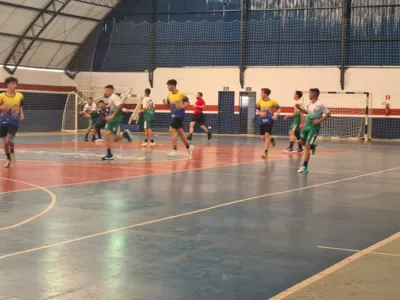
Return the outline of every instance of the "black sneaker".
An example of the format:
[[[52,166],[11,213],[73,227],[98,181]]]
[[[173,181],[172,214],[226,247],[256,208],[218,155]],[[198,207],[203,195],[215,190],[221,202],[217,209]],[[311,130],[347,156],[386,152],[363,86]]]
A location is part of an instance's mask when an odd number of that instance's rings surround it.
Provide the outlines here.
[[[114,159],[113,155],[108,155],[108,154],[102,158],[103,161],[107,161],[114,160]]]
[[[123,135],[123,136],[128,142],[132,142],[133,138],[133,137],[131,133],[128,129],[124,130]]]
[[[213,139],[212,138],[212,134],[213,133],[209,132],[207,133],[208,139],[209,140]]]
[[[293,148],[290,147],[286,149],[285,152],[288,153],[293,153]]]
[[[304,152],[303,148],[298,148],[297,151],[297,153],[303,153]]]
[[[87,135],[84,139],[85,142],[88,142],[88,138]]]
[[[311,154],[314,155],[315,154],[317,145],[315,144],[313,145],[311,145]]]
[[[189,141],[192,141],[192,134],[189,134],[187,137],[188,142]]]
[[[94,136],[92,136],[92,142],[95,142],[96,141],[96,137]]]

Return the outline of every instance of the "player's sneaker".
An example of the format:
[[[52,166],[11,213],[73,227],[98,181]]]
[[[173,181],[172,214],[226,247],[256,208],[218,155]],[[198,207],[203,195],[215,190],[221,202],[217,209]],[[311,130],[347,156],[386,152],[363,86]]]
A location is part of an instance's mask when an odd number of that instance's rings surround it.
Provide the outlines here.
[[[156,143],[154,142],[151,143],[147,146],[152,147],[156,146]]]
[[[290,147],[288,148],[283,152],[288,153],[293,153],[294,152],[293,148]]]
[[[189,141],[192,141],[192,134],[189,134],[187,137],[188,142]]]
[[[123,131],[123,136],[126,140],[127,139],[128,142],[132,142],[133,138],[133,136],[129,130],[127,129]]]
[[[305,166],[302,167],[296,172],[301,173],[308,173],[309,171],[308,167],[303,167]]]
[[[105,161],[113,160],[114,159],[113,155],[108,155],[108,154],[101,159]]]
[[[276,145],[276,141],[274,137],[272,137],[271,140],[272,147],[275,147]]]
[[[87,142],[88,142],[88,138],[89,137],[85,136],[84,141]]]
[[[11,160],[8,160],[8,158],[4,167],[6,168],[10,168],[11,166]]]
[[[103,142],[103,140],[101,139],[96,139],[95,142]]]
[[[96,137],[94,135],[92,138],[92,142],[95,142],[96,141]]]
[[[169,153],[168,154],[169,157],[174,157],[178,155],[178,151],[177,150],[173,150]]]
[[[193,151],[195,147],[192,145],[191,144],[187,150],[188,155],[187,153],[188,158],[191,158],[193,153]]]
[[[298,153],[302,153],[305,151],[301,148],[299,148],[295,151]]]
[[[11,152],[10,155],[10,159],[11,157],[10,162],[11,164],[15,164],[16,162],[16,157],[15,152]]]
[[[313,145],[311,145],[311,154],[314,155],[315,154],[317,145],[315,144]]]
[[[149,143],[145,142],[144,141],[141,145],[141,147],[146,147],[150,145]]]
[[[262,158],[265,158],[263,159],[268,158],[268,152],[269,151],[265,150],[262,156]]]
[[[209,140],[213,139],[212,138],[212,134],[213,133],[209,132],[207,133],[208,139]]]

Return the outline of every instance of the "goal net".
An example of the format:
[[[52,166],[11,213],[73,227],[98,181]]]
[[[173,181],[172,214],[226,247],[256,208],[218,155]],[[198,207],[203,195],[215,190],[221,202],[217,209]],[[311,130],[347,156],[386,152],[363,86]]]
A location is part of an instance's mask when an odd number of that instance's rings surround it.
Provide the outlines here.
[[[321,92],[319,99],[329,110],[332,116],[321,126],[319,137],[323,138],[361,140],[369,141],[371,136],[371,120],[370,111],[372,98],[370,93],[366,92]],[[309,103],[308,96],[309,91],[304,91],[303,106],[305,109]]]
[[[87,101],[88,98],[92,98],[94,103],[98,103],[102,99],[107,105],[108,101],[104,94],[104,86],[86,85],[79,85],[76,91],[69,93],[66,100],[64,109],[63,113],[62,124],[62,132],[76,132],[87,129],[88,125],[88,119],[79,115],[82,110]],[[136,105],[138,100],[136,95],[132,94],[132,89],[127,87],[115,87],[115,93],[121,96],[124,102],[123,102],[128,108],[129,113],[129,106],[132,105],[132,106]]]

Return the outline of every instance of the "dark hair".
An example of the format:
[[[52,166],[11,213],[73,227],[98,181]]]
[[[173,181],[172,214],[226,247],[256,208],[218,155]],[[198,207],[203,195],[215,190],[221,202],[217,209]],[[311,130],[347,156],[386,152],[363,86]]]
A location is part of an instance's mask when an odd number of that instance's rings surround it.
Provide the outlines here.
[[[167,81],[167,85],[177,86],[177,81],[175,79],[171,79]]]
[[[151,90],[148,88],[145,89],[145,94],[150,95],[151,94]]]
[[[271,90],[268,88],[263,88],[260,90],[269,96],[271,94]]]
[[[107,85],[106,84],[105,89],[110,89],[114,90],[114,86],[112,85]]]
[[[87,100],[90,100],[88,99],[93,100],[93,98],[92,97],[88,97]]]
[[[104,100],[99,100],[98,103],[105,103]]]
[[[312,94],[313,92],[317,98],[318,98],[320,94],[320,90],[317,88],[312,88],[309,90]]]
[[[201,96],[199,97],[203,97],[203,93],[202,92],[198,92],[198,94]]]
[[[10,83],[14,83],[18,84],[18,79],[14,77],[9,77],[5,79],[4,83],[6,86]]]
[[[300,91],[295,91],[295,93],[299,98],[299,99],[303,97],[303,93]]]

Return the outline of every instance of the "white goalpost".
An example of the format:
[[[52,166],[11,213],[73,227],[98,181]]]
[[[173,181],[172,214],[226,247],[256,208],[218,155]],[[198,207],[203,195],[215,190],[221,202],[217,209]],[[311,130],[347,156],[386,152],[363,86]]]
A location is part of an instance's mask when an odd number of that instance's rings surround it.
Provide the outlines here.
[[[90,85],[78,85],[77,90],[68,94],[65,105],[63,113],[62,124],[62,132],[78,132],[87,129],[88,125],[88,121],[84,118],[79,116],[80,111],[82,111],[84,105],[86,104],[89,97],[92,98],[94,103],[98,103],[102,99],[107,105],[108,101],[104,94],[104,86]],[[132,88],[126,87],[115,87],[115,93],[120,94],[124,104],[138,104],[137,96],[132,93]]]
[[[371,137],[372,119],[371,111],[372,103],[372,94],[368,92],[332,91],[321,91],[320,96],[320,101],[327,106],[332,115],[321,127],[321,130],[319,136],[324,139],[364,140],[366,142],[370,141]],[[308,103],[309,103],[308,96],[309,91],[303,91],[304,96],[303,101],[303,106],[305,109]]]

